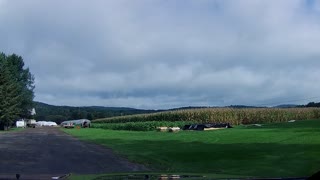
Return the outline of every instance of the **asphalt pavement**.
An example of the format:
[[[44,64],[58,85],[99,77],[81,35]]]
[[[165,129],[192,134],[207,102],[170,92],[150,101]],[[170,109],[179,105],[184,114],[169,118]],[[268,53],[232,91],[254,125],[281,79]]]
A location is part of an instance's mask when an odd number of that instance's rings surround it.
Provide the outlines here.
[[[65,133],[56,127],[38,127],[34,128],[28,128],[24,130],[13,132],[0,133],[0,179],[4,179],[9,176],[11,177],[16,174],[21,174],[21,179],[25,179],[22,177],[30,177],[31,179],[34,177],[44,177],[55,176],[69,173],[82,174],[91,174],[104,173],[121,172],[144,171],[148,170],[144,166],[130,162],[124,158],[117,156],[112,150],[102,146],[87,142],[81,141]]]

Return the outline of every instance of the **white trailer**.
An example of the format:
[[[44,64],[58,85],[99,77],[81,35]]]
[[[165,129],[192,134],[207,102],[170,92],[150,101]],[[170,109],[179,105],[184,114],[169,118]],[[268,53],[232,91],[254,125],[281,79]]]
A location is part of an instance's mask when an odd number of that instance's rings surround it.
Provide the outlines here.
[[[26,126],[26,122],[23,120],[18,120],[20,121],[16,121],[16,127],[19,128],[25,128]]]

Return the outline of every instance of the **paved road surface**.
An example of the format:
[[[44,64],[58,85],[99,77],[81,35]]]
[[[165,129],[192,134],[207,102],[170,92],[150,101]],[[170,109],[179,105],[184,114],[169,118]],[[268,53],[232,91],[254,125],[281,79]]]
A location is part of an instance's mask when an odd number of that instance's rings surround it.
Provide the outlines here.
[[[68,135],[57,128],[53,127],[41,127],[37,128],[30,128],[25,130],[14,132],[0,133],[0,179],[6,176],[3,174],[14,174],[18,173],[28,175],[49,175],[60,175],[68,173],[86,174],[117,172],[142,171],[147,169],[143,167],[143,166],[129,162],[125,159],[117,156],[109,149],[102,147],[102,146],[80,141],[75,138]]]

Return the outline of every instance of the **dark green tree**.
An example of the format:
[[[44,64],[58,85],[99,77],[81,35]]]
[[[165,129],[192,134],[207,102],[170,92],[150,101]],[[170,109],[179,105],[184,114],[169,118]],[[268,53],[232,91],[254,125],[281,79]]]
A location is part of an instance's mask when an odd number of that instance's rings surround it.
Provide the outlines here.
[[[7,57],[7,66],[11,73],[15,82],[18,84],[19,88],[19,95],[20,107],[19,107],[21,110],[19,116],[23,118],[30,118],[30,111],[33,107],[33,103],[34,93],[33,91],[35,87],[34,84],[34,77],[30,72],[29,68],[24,68],[24,62],[21,56],[17,56],[16,54],[13,54]]]
[[[6,57],[4,54],[0,54],[0,129],[7,129],[7,128],[11,123],[13,119],[17,118],[17,116],[20,112],[19,108],[20,104],[18,98],[19,100],[19,89],[18,85],[14,80],[8,68],[7,69]]]
[[[33,101],[34,93],[33,95],[34,85],[34,79],[32,75],[29,71],[29,69],[24,69],[24,63],[22,58],[14,54],[9,56],[7,56],[1,52],[0,57],[0,129],[7,129],[13,122],[19,118],[26,118],[30,117],[30,111],[33,106]]]
[[[88,113],[86,118],[89,120],[93,120],[94,118],[92,114],[93,113]]]

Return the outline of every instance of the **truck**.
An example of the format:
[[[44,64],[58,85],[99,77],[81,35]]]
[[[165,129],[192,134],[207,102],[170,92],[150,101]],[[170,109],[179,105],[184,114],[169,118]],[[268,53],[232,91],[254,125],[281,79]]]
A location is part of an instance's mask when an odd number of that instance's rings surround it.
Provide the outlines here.
[[[30,120],[27,120],[27,127],[34,128],[35,128],[36,124],[36,120],[32,119],[28,119]]]

